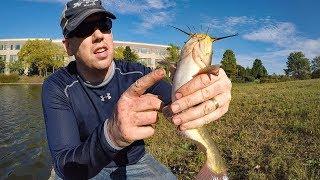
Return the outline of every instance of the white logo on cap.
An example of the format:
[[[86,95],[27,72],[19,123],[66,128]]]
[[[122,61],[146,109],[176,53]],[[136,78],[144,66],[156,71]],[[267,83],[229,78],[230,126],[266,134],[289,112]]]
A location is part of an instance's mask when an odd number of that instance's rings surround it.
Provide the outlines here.
[[[99,0],[79,0],[79,1],[73,4],[73,8],[76,8],[81,6],[85,7],[90,6],[95,6],[97,1]]]

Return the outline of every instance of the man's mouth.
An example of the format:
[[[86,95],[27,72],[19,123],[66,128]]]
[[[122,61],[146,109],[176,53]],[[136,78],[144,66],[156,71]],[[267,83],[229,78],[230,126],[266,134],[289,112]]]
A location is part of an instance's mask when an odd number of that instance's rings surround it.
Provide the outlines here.
[[[106,47],[99,47],[101,48],[97,48],[94,52],[94,53],[98,59],[106,59],[104,58],[108,57],[108,48]]]
[[[100,48],[94,52],[96,54],[98,53],[102,53],[108,50],[105,48]]]

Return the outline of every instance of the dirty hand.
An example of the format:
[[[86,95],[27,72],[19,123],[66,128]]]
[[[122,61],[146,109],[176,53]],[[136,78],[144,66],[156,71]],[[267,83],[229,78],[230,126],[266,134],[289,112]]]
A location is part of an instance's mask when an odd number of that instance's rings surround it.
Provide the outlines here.
[[[156,83],[163,78],[165,73],[163,69],[157,69],[139,79],[126,90],[122,95],[116,105],[114,112],[113,118],[108,122],[107,129],[108,134],[112,142],[116,145],[120,147],[125,147],[131,144],[132,142],[146,138],[147,138],[153,135],[155,131],[152,126],[157,120],[157,114],[162,105],[162,101],[156,95],[150,94],[144,94],[147,89]]]
[[[220,68],[218,76],[211,74],[199,74],[176,91],[176,101],[169,106],[164,108],[164,114],[171,116],[174,124],[178,126],[181,131],[189,129],[197,128],[209,123],[218,119],[228,111],[229,105],[231,98],[231,82],[227,76],[224,70]]]

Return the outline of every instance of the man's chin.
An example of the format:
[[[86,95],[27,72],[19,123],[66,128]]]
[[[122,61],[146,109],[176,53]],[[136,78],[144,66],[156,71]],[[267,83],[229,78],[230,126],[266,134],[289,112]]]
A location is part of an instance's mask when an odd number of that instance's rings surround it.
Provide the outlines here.
[[[103,61],[98,61],[95,68],[98,70],[103,70],[108,69],[111,65],[111,61],[107,60],[101,60]]]

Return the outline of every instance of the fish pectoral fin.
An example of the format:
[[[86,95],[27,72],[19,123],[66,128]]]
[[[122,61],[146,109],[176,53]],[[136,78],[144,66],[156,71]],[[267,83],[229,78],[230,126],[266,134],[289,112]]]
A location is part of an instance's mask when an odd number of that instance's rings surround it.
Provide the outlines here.
[[[220,75],[219,74],[220,65],[210,65],[206,67],[199,70],[199,72],[192,77],[194,77],[201,74],[207,74],[210,78],[210,74],[212,74],[216,76]]]

